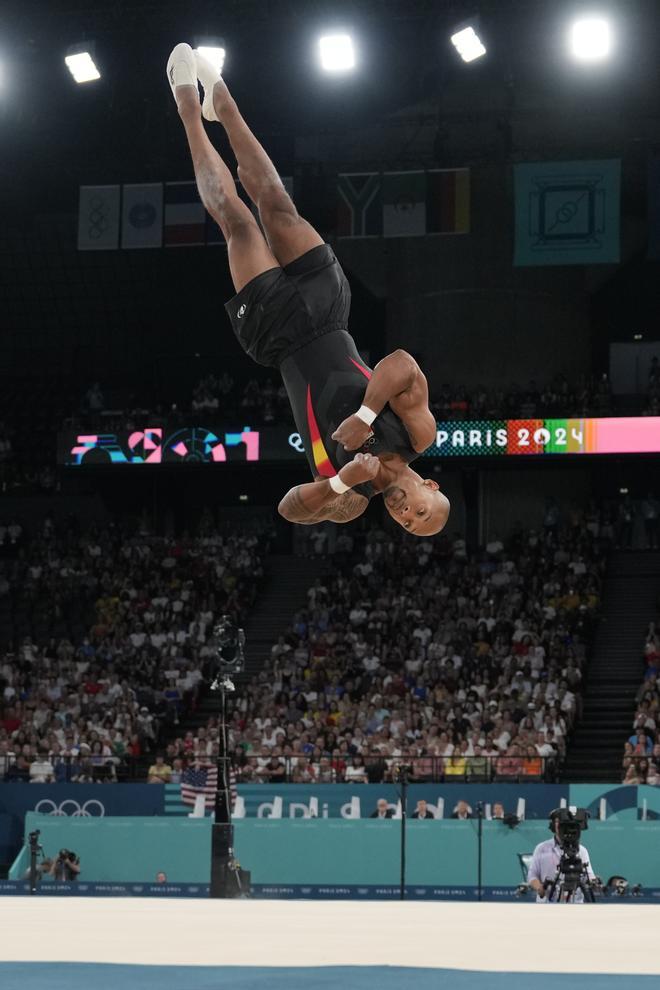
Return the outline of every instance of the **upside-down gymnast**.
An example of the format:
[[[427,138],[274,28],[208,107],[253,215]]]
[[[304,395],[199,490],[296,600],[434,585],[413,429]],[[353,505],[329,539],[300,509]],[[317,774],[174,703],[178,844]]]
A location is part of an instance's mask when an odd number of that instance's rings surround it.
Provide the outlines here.
[[[292,488],[280,502],[279,511],[290,522],[312,524],[327,520],[345,524],[361,515],[373,495],[382,494],[389,515],[410,533],[426,537],[440,532],[449,516],[449,502],[434,480],[422,478],[408,465],[435,440],[436,422],[428,407],[428,381],[411,355],[400,349],[388,355],[372,370],[364,364],[347,329],[351,289],[334,254],[313,227],[299,215],[270,158],[249,129],[218,70],[186,44],[178,44],[168,60],[167,74],[188,139],[201,201],[222,230],[227,243],[229,264],[236,295],[225,305],[236,336],[247,354],[259,364],[279,368],[315,481]],[[201,117],[223,125],[238,163],[238,177],[259,212],[263,233],[247,205],[239,198],[232,175],[206,134]],[[200,106],[198,79],[205,93]]]

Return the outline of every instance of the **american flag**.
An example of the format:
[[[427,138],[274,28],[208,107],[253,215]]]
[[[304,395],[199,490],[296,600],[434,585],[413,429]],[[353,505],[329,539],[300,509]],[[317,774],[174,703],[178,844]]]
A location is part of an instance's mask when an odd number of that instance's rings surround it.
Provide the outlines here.
[[[194,805],[198,795],[204,795],[206,809],[214,809],[216,793],[218,789],[218,772],[215,764],[191,766],[185,770],[181,781],[181,799],[184,804]],[[236,785],[236,779],[234,771],[230,770],[229,774],[230,796],[232,809],[237,796]]]

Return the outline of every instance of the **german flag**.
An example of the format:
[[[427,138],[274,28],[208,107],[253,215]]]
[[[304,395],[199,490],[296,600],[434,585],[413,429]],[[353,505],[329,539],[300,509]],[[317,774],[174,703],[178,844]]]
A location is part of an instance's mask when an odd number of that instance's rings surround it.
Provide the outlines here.
[[[431,234],[465,234],[470,232],[470,170],[466,168],[446,170],[431,170],[426,173],[427,184],[426,191],[426,233]]]
[[[321,436],[313,409],[310,386],[308,384],[307,395],[307,415],[308,427],[312,445],[312,453],[315,466],[319,475],[323,477],[334,477],[337,473],[330,461]]]

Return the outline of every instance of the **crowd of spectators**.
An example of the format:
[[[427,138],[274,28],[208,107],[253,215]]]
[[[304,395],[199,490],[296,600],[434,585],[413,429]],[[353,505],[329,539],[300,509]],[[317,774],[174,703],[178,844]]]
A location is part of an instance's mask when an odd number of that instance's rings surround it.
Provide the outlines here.
[[[264,532],[222,533],[206,514],[196,535],[173,538],[152,535],[144,524],[133,528],[111,523],[83,528],[72,518],[60,523],[48,517],[38,532],[27,535],[16,521],[0,527],[3,539],[0,556],[0,779],[8,781],[110,781],[130,775],[159,777],[157,750],[184,716],[194,710],[214,653],[213,628],[221,614],[243,623],[258,593],[269,536]]]
[[[581,686],[612,529],[575,524],[546,526],[541,532],[518,531],[505,543],[496,538],[478,553],[468,554],[463,539],[418,540],[366,526],[339,535],[329,572],[309,589],[307,607],[296,614],[291,626],[274,646],[266,668],[237,695],[230,713],[229,737],[238,781],[360,782],[389,780],[398,763],[412,764],[412,780],[553,779],[564,755],[567,737],[580,708]]]
[[[211,423],[216,417],[259,427],[291,424],[291,413],[285,390],[279,376],[244,379],[239,382],[226,370],[218,374],[210,373],[199,380],[188,396],[154,397],[106,394],[100,383],[94,382],[86,392],[76,413],[67,417],[65,426],[89,429],[102,427],[106,430],[129,430],[142,428],[155,418],[170,425],[186,425],[203,417]],[[525,386],[513,383],[505,387],[488,388],[482,384],[472,388],[446,383],[432,390],[430,405],[438,420],[450,420],[588,416],[611,415],[616,411],[608,375],[582,376],[571,382],[563,375],[556,375],[550,382],[538,383],[532,380]]]
[[[635,714],[631,734],[624,746],[624,754],[622,763],[623,783],[635,785],[644,784],[660,786],[660,737],[658,733],[658,723],[660,719],[660,635],[656,629],[656,622],[651,622],[646,634],[644,649],[644,679],[637,693]]]
[[[205,424],[212,426],[220,419],[226,422],[260,427],[291,423],[290,405],[283,385],[279,377],[268,377],[260,381],[252,377],[239,383],[225,370],[220,374],[207,374],[195,385],[190,395],[179,398],[148,397],[144,393],[139,396],[122,393],[105,393],[100,383],[94,382],[85,394],[78,410],[72,415],[67,416],[64,424],[67,429],[102,429],[107,432],[130,431],[159,423],[167,423],[169,427]]]
[[[439,390],[432,390],[430,407],[438,420],[521,419],[552,417],[567,417],[604,416],[611,415],[614,410],[614,401],[608,376],[604,374],[600,376],[580,376],[577,381],[571,382],[563,375],[557,375],[550,381],[541,384],[532,380],[525,386],[511,384],[506,387],[488,388],[482,384],[472,389],[444,383]]]

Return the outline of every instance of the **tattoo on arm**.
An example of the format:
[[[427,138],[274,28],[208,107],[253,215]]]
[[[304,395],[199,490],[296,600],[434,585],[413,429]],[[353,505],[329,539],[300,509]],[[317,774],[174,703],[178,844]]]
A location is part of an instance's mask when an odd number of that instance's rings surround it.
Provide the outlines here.
[[[338,495],[334,502],[324,508],[326,513],[325,518],[338,523],[343,523],[348,522],[362,515],[368,503],[368,498],[350,491],[342,495]]]
[[[291,521],[302,523],[309,521],[306,517],[310,512],[303,502],[299,485],[289,491],[282,501],[282,507],[286,506],[286,517]]]
[[[290,490],[282,501],[280,511],[289,521],[304,525],[310,525],[325,521],[331,521],[339,523],[349,522],[362,514],[368,503],[368,499],[351,491],[338,495],[318,510],[312,511],[305,505],[298,486]]]

